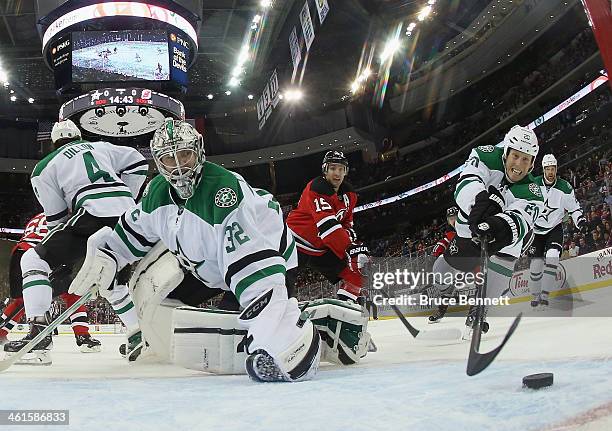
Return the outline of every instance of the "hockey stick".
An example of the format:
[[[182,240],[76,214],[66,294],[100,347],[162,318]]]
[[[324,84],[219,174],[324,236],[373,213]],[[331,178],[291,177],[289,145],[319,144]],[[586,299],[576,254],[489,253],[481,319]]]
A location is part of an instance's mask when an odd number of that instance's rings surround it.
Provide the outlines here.
[[[395,304],[391,304],[390,306],[403,324],[413,337],[418,340],[459,340],[462,334],[460,330],[456,328],[427,330],[419,330],[410,324],[399,309]],[[383,294],[387,299],[391,299],[385,289],[381,289]]]
[[[19,360],[44,338],[52,333],[54,329],[58,326],[71,315],[81,306],[87,302],[93,296],[96,289],[93,289],[88,292],[78,300],[70,307],[68,308],[53,321],[42,331],[25,345],[25,346],[14,355],[8,358],[3,359],[0,363],[0,372],[7,370],[10,367]]]
[[[479,351],[482,332],[482,324],[484,320],[485,305],[481,302],[477,307],[475,321],[476,325],[473,332],[467,364],[467,369],[466,371],[468,376],[473,376],[479,373],[485,369],[491,364],[515,331],[522,317],[522,313],[518,314],[504,338],[501,344],[496,348],[486,353],[480,353]],[[486,296],[489,254],[488,253],[488,242],[486,237],[481,237],[481,248],[482,272],[485,278],[478,288],[476,297],[483,301]]]
[[[7,316],[6,319],[1,319],[0,317],[0,329],[2,329],[18,314],[25,308],[23,306],[18,309],[14,311],[11,315]]]

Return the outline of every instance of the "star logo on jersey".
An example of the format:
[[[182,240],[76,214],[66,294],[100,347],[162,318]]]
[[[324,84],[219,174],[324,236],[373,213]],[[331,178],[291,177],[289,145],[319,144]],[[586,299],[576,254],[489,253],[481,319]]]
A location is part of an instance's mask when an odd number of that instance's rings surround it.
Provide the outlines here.
[[[528,187],[529,189],[535,196],[542,197],[542,194],[540,188],[537,184],[533,183],[530,183]]]
[[[181,267],[189,271],[193,275],[205,284],[207,281],[200,277],[197,272],[198,268],[202,266],[205,262],[205,260],[200,261],[192,260],[188,257],[186,255],[177,237],[177,251],[171,251],[173,255],[177,258]]]
[[[539,216],[541,217],[548,222],[548,218],[554,211],[558,209],[550,206],[548,200],[545,203],[544,210],[543,210],[541,215]]]
[[[237,203],[238,199],[236,192],[232,188],[226,187],[217,191],[214,200],[216,206],[223,208],[228,208],[233,206]]]

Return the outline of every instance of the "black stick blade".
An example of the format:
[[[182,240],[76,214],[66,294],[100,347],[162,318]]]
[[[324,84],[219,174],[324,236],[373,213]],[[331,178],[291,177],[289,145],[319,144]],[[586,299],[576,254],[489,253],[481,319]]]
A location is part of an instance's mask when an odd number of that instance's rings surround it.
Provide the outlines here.
[[[491,351],[486,353],[478,353],[476,344],[480,344],[476,340],[476,334],[473,335],[470,351],[468,358],[467,367],[466,371],[468,376],[473,376],[479,373],[485,369],[491,364],[515,331],[522,317],[522,312],[515,319],[505,336],[502,342],[498,347]],[[475,331],[480,331],[480,326]]]

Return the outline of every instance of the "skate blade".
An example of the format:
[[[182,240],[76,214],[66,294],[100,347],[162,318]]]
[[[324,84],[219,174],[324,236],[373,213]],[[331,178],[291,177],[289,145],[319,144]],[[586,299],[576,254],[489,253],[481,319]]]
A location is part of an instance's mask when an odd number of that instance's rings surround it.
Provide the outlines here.
[[[471,341],[472,337],[473,329],[470,327],[466,327],[461,338],[464,341]]]
[[[428,319],[428,324],[435,324],[439,323],[441,319],[435,320],[433,321]]]
[[[50,352],[47,351],[39,352],[30,352],[25,355],[19,360],[14,364],[17,365],[44,366],[48,366],[52,365],[52,361],[51,357]],[[5,352],[5,360],[15,355],[18,352]]]
[[[80,351],[83,353],[96,353],[101,352],[101,346],[88,347],[88,346],[83,345],[81,346],[80,347]]]

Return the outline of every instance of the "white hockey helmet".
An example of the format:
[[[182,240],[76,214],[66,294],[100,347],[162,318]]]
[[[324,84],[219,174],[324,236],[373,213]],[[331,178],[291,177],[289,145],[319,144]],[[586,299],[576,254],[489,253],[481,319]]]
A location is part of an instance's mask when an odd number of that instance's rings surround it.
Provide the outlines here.
[[[81,133],[79,129],[73,121],[67,119],[62,121],[56,122],[53,126],[51,133],[51,139],[54,144],[59,140],[72,140],[79,139],[82,137]]]
[[[530,129],[526,127],[515,125],[510,130],[505,136],[503,141],[504,149],[503,158],[506,159],[511,149],[514,149],[532,156],[533,157],[531,166],[529,172],[533,170],[535,159],[537,156],[539,149],[538,140],[534,132]]]
[[[193,194],[201,177],[201,173],[205,160],[205,153],[202,135],[190,124],[182,120],[175,120],[171,118],[166,118],[161,126],[156,130],[150,143],[152,154],[159,171],[173,187],[181,199],[189,199]],[[195,161],[192,166],[181,165],[178,154],[186,151],[191,152]],[[174,163],[166,166],[161,159],[168,156],[174,158]]]
[[[542,163],[542,168],[548,167],[551,166],[558,166],[557,161],[554,155],[552,154],[546,154],[543,156]]]

